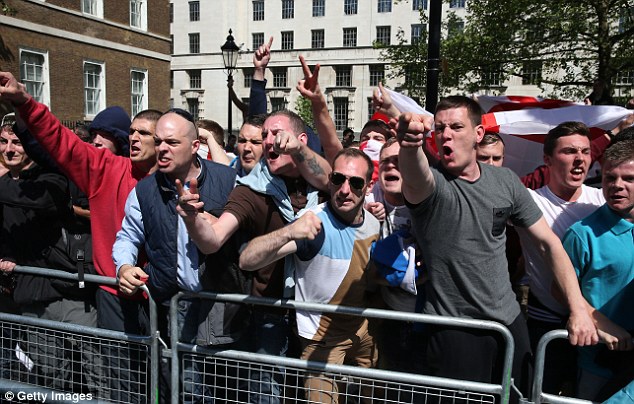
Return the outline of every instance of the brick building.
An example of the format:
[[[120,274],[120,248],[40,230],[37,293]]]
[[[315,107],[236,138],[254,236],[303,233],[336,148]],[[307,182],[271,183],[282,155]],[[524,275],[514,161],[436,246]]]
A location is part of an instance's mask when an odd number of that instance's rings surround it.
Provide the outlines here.
[[[132,115],[146,108],[165,110],[169,107],[170,87],[169,79],[170,63],[169,0],[138,1],[134,0],[5,0],[10,9],[8,13],[0,16],[0,70],[12,72],[38,100],[46,104],[59,119],[66,122],[90,120],[107,106],[119,105]]]

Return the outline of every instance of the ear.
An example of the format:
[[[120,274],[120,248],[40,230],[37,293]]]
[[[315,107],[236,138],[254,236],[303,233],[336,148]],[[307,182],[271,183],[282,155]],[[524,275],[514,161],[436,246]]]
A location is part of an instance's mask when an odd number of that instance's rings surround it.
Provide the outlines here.
[[[200,140],[198,139],[196,139],[192,141],[192,155],[195,155],[197,152],[200,146]]]
[[[297,136],[298,140],[303,143],[306,144],[308,143],[308,134],[304,132],[303,132]]]
[[[546,166],[551,166],[552,162],[551,160],[551,156],[544,154],[543,156],[543,160]]]
[[[476,143],[479,144],[482,140],[484,136],[485,132],[484,126],[483,125],[479,125],[475,127],[476,133]]]

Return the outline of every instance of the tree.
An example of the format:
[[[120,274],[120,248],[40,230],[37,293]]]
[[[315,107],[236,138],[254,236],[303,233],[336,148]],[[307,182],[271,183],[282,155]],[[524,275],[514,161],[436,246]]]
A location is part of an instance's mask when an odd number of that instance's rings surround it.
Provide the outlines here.
[[[537,84],[548,96],[582,98],[597,78],[611,84],[618,72],[634,72],[634,6],[630,0],[469,0],[466,21],[463,31],[446,34],[456,16],[451,14],[445,25],[442,47],[443,70],[441,86],[445,92],[450,89],[469,93],[492,87],[504,90],[497,85],[512,77],[521,77],[524,84]],[[392,61],[393,53],[387,58]]]
[[[303,97],[298,97],[295,104],[295,111],[302,119],[305,123],[307,125],[314,129],[314,121],[312,112],[312,108],[311,104],[309,100]]]

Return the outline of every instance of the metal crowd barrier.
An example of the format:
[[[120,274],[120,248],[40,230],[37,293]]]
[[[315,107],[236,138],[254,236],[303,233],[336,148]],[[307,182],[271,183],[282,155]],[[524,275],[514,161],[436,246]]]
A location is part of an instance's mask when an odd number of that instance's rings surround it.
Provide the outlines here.
[[[556,395],[543,392],[542,389],[544,373],[545,359],[547,344],[556,339],[568,339],[568,331],[561,329],[563,330],[553,330],[543,335],[538,344],[535,354],[534,376],[531,397],[532,403],[539,404],[543,403],[560,404],[589,404],[593,402],[585,400],[577,398]]]
[[[280,402],[292,403],[307,402],[303,385],[301,380],[306,372],[315,371],[324,377],[334,379],[339,387],[337,394],[339,403],[362,403],[366,402],[389,403],[485,403],[508,403],[512,384],[511,373],[514,348],[514,341],[509,330],[498,322],[452,318],[375,309],[368,309],[293,301],[269,299],[237,294],[195,293],[182,292],[173,297],[170,308],[171,350],[172,366],[171,403],[194,402],[209,403],[216,402],[249,403],[249,396],[258,395],[257,383],[249,383],[249,374],[254,371],[269,372],[281,380]],[[495,331],[501,334],[505,342],[503,374],[500,384],[484,383],[409,373],[331,364],[259,354],[219,347],[205,347],[179,342],[177,336],[177,313],[178,301],[183,298],[199,298],[240,304],[352,315],[365,317]],[[183,378],[186,363],[197,373],[196,381]]]
[[[149,297],[150,336],[135,335],[85,326],[5,313],[0,308],[0,402],[36,402],[83,403],[88,402],[157,403],[159,354],[156,306],[153,300]],[[15,273],[78,281],[77,274],[43,268],[16,266]],[[86,282],[117,287],[117,279],[93,275],[85,275]],[[149,296],[147,288],[143,287],[144,292]]]

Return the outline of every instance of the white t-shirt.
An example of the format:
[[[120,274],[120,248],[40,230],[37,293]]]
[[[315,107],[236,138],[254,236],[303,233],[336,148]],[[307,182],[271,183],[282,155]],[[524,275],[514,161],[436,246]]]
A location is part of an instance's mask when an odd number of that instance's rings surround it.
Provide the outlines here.
[[[548,224],[556,235],[561,239],[571,225],[589,215],[606,202],[601,190],[582,185],[582,192],[579,198],[573,202],[565,201],[554,194],[548,186],[529,191],[534,200],[542,212]],[[525,229],[517,228],[521,243],[531,292],[542,304],[553,312],[560,314],[560,318],[545,310],[529,305],[528,311],[529,317],[543,321],[558,322],[567,316],[568,309],[557,300],[552,294],[554,278],[552,270],[548,268],[541,255]]]

